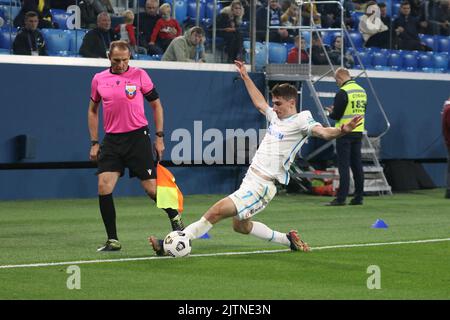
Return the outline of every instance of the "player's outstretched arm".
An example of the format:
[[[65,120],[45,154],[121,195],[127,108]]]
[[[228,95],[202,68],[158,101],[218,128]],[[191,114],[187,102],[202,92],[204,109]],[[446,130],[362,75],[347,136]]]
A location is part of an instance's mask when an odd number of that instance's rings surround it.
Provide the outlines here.
[[[327,140],[331,140],[340,137],[353,131],[356,127],[360,126],[363,116],[354,116],[352,120],[339,128],[331,127],[323,127],[319,125],[312,128],[311,132],[313,136],[321,138]]]
[[[254,105],[261,113],[265,114],[266,110],[269,106],[267,102],[262,94],[255,85],[249,76],[247,72],[243,62],[235,60],[236,69],[240,75],[241,79],[244,81],[245,85]]]

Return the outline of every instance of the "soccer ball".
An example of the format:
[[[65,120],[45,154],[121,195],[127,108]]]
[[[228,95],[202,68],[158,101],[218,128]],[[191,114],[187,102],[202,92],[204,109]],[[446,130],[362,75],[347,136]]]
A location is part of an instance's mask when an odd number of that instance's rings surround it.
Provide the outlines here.
[[[180,231],[173,231],[166,236],[163,242],[163,248],[166,253],[171,256],[176,258],[181,257],[187,256],[191,251],[191,241],[184,232]]]

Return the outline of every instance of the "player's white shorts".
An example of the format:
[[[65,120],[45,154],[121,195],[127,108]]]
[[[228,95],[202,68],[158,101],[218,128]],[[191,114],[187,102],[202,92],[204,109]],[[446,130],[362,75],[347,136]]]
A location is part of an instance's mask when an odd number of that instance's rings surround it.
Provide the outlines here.
[[[276,187],[274,182],[265,180],[254,173],[249,169],[239,189],[229,196],[235,205],[237,210],[237,218],[240,220],[244,220],[252,217],[264,209],[276,194]]]

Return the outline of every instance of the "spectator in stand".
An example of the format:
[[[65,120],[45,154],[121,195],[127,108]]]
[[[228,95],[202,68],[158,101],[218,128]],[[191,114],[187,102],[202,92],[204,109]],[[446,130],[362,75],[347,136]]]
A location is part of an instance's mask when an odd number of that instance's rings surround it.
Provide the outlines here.
[[[299,16],[299,9],[298,5],[294,2],[292,2],[286,11],[282,14],[281,19],[281,23],[283,26],[292,27],[296,27],[300,25]],[[295,37],[298,33],[298,30],[294,29],[287,29],[287,30],[289,34],[289,38],[293,40],[289,42],[293,42]]]
[[[162,49],[163,53],[167,49],[172,40],[181,35],[182,31],[181,27],[176,19],[171,18],[171,7],[169,3],[165,3],[160,6],[159,10],[161,17],[157,22],[152,32],[149,44],[150,45],[154,46],[155,44]]]
[[[84,57],[97,58],[107,58],[107,54],[111,42],[118,39],[111,28],[111,18],[107,12],[101,12],[97,17],[97,28],[90,30],[85,36],[79,51],[80,55]]]
[[[392,49],[393,47],[393,41],[394,37],[393,28],[393,22],[391,17],[387,15],[387,7],[385,3],[379,3],[378,5],[380,9],[380,18],[383,23],[388,27],[389,35],[389,49]]]
[[[308,54],[306,50],[307,46],[304,38],[299,39],[301,38],[298,34],[295,38],[294,42],[295,46],[290,50],[288,54],[287,63],[291,63],[295,64],[295,63],[299,64],[299,50],[300,52],[300,61],[302,64],[307,63],[309,63],[309,58]]]
[[[315,24],[321,26],[321,14],[318,12],[316,3],[311,2],[311,3],[304,4],[302,7],[302,24],[305,25],[310,25],[311,23],[311,17],[312,15],[314,25]]]
[[[95,8],[94,3],[95,0],[80,0],[78,4],[78,5],[80,9],[81,23],[81,27],[85,29],[92,29],[96,27],[97,18],[97,14],[101,12],[96,12]]]
[[[340,6],[335,3],[322,3],[321,4],[319,0],[317,7],[317,9],[321,16],[321,24],[323,28],[340,28],[341,24],[341,10]],[[354,23],[352,18],[348,9],[344,5],[344,21],[347,29],[352,29]]]
[[[206,62],[204,51],[204,47],[203,43],[205,38],[205,34],[204,30],[200,27],[196,26],[191,28],[182,36],[177,37],[172,41],[162,57],[162,61],[169,61],[192,62]]]
[[[244,14],[244,9],[241,4],[240,0],[234,0],[230,5],[223,8],[217,18],[217,36],[224,38],[225,45],[225,49],[227,54],[227,61],[230,63],[234,63],[234,60],[242,60],[243,40],[243,36],[239,29],[239,28],[242,23],[242,18]]]
[[[422,33],[434,35],[438,35],[449,36],[449,25],[450,15],[449,4],[449,0],[425,0],[422,5],[421,18]]]
[[[423,0],[407,0],[405,1],[409,2],[411,10],[411,16],[418,17],[421,15],[421,7]]]
[[[389,32],[388,27],[382,21],[380,17],[380,9],[375,1],[370,1],[367,6],[365,14],[361,17],[359,25],[359,31],[362,35],[365,42],[365,47],[389,48]]]
[[[94,5],[96,9],[96,12],[100,13],[101,12],[107,12],[110,14],[114,14],[114,9],[110,1],[111,0],[94,0]]]
[[[32,11],[38,14],[39,23],[38,25],[38,29],[48,28],[52,28],[54,27],[51,21],[50,7],[49,0],[22,0],[22,5],[21,9],[18,14],[15,18],[12,24],[16,27],[25,27],[25,14],[30,11]]]
[[[429,47],[422,45],[418,34],[419,26],[420,22],[418,17],[411,16],[411,7],[408,1],[403,1],[401,4],[399,16],[395,19],[393,24],[393,28],[398,38],[398,49],[403,50],[411,50],[428,51],[432,51]]]
[[[60,9],[64,10],[68,7],[72,5],[76,5],[78,1],[78,5],[79,3],[79,1],[75,0],[50,0],[50,7],[56,9]]]
[[[342,38],[341,36],[337,36],[334,40],[333,44],[328,54],[332,63],[335,65],[341,65],[342,43]],[[343,64],[345,68],[349,69],[353,68],[354,64],[354,60],[352,56],[344,51],[344,55]]]
[[[124,18],[124,23],[117,25],[114,31],[119,37],[121,41],[122,40],[126,41],[130,46],[132,55],[136,53],[147,54],[146,49],[142,47],[138,47],[135,34],[135,28],[133,24],[135,18],[134,13],[130,10],[126,10],[121,14]]]
[[[138,18],[134,22],[135,27],[137,27],[138,39],[138,45],[147,49],[149,55],[159,55],[163,54],[163,50],[155,45],[149,44],[152,33],[155,26],[157,22],[161,17],[158,12],[159,8],[159,0],[147,0],[145,4],[145,12],[139,13]]]
[[[315,32],[312,36],[312,37],[311,60],[313,65],[325,65],[329,64],[327,57],[327,55],[330,49],[327,45],[323,44],[321,37]]]
[[[267,23],[267,6],[261,6],[256,13],[256,19],[257,41],[266,41]],[[281,26],[281,20],[282,12],[280,7],[279,0],[269,0],[269,26]],[[286,28],[279,28],[277,29],[271,29],[269,32],[269,41],[274,42],[293,42],[293,38],[291,38]]]
[[[43,35],[38,29],[39,20],[37,12],[29,11],[25,15],[25,27],[20,30],[17,35],[13,43],[13,54],[20,55],[47,56],[47,51]]]

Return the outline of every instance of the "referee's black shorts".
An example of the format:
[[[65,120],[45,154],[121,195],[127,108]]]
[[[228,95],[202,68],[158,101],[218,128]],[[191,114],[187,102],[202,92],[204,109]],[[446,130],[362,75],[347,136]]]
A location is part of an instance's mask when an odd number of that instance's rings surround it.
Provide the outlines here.
[[[98,166],[97,175],[103,172],[120,172],[120,176],[123,176],[125,168],[129,169],[130,178],[137,177],[141,180],[156,179],[156,171],[153,156],[153,150],[148,127],[144,127],[130,132],[116,134],[108,133],[106,134],[100,147],[98,158]]]

